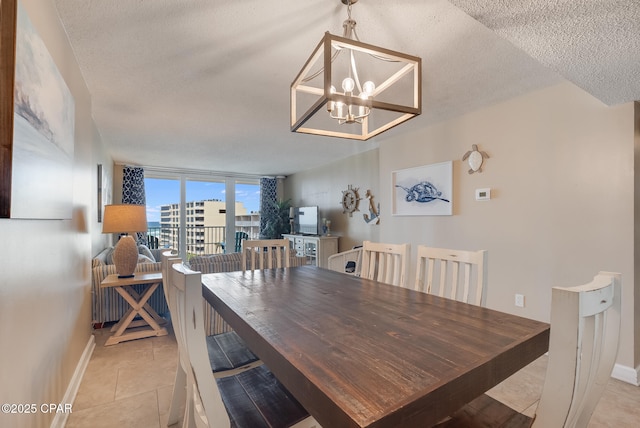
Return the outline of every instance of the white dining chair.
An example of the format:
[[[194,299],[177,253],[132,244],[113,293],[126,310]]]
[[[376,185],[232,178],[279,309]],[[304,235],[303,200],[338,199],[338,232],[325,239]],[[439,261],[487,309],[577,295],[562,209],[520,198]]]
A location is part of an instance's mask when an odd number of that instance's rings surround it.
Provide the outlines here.
[[[407,275],[407,261],[410,251],[410,244],[393,244],[364,241],[362,249],[362,260],[361,277],[367,279],[372,279],[397,286],[406,287]]]
[[[242,240],[242,270],[257,270],[290,267],[291,263],[290,254],[290,241],[285,238],[281,239],[253,240]]]
[[[417,249],[417,262],[415,284],[415,290],[485,307],[486,301],[486,295],[488,264],[487,250],[473,251],[455,250],[431,247],[420,245]]]
[[[262,365],[262,361],[249,349],[235,331],[206,336],[206,341],[210,365],[214,377],[220,378],[237,374]],[[168,426],[179,422],[181,404],[185,403],[186,397],[186,375],[183,366],[179,364],[176,373],[172,398],[169,411]],[[174,264],[181,264],[182,260],[174,250],[169,250],[162,253],[162,266],[163,288],[167,305],[170,309],[172,304],[171,300],[172,296],[169,292],[168,280],[170,271]],[[203,306],[209,304],[202,298]]]
[[[175,264],[170,267],[169,278],[169,298],[181,363],[185,370],[187,381],[187,399],[182,426],[186,428],[252,428],[260,426],[272,427],[321,428],[318,424],[292,396],[264,365],[233,376],[216,379],[210,369],[204,329],[201,274],[190,270],[182,264]]]
[[[180,405],[186,403],[186,373],[183,367],[183,364],[179,363],[176,372],[173,391],[170,406],[167,425],[172,425],[178,422],[180,417]],[[170,300],[172,296],[169,292],[168,280],[169,276],[169,271],[174,263],[182,263],[182,259],[178,256],[178,252],[174,250],[167,250],[161,254],[161,260],[164,296],[170,311],[172,306]]]
[[[618,351],[620,323],[621,277],[620,273],[600,272],[591,283],[574,287],[553,287],[552,292],[550,338],[548,364],[542,393],[534,417],[530,418],[491,398],[484,394],[435,427],[442,428],[464,427],[475,428],[490,426],[498,428],[502,427],[517,428],[521,427],[544,428],[586,428],[596,406],[604,391],[613,369]]]

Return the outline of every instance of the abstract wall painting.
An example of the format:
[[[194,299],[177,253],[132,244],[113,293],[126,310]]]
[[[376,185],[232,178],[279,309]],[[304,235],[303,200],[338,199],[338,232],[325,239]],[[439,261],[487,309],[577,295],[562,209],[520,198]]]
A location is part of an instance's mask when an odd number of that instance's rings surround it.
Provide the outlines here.
[[[15,65],[15,32],[17,0],[0,0],[0,218],[10,218],[11,188],[11,172],[13,137],[13,101]]]
[[[394,171],[392,173],[392,215],[452,215],[453,184],[452,186],[453,168],[452,160],[440,163]]]
[[[10,217],[29,219],[68,219],[72,217],[73,207],[73,178],[75,103],[70,91],[55,64],[44,43],[33,26],[24,8],[18,3],[15,43],[15,81],[13,97],[13,133]]]

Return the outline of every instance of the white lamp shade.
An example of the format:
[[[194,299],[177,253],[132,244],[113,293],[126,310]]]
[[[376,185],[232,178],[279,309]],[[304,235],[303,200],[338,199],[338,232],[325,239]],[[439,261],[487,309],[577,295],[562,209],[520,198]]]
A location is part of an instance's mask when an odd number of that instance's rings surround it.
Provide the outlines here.
[[[103,225],[103,233],[126,233],[147,232],[146,208],[144,205],[116,204],[105,206]],[[116,267],[116,271],[121,278],[132,277],[136,268],[138,259],[138,250],[136,242],[131,236],[122,236],[114,248],[113,260]]]
[[[147,231],[146,207],[143,205],[119,204],[105,205],[102,233],[126,233],[143,232]]]

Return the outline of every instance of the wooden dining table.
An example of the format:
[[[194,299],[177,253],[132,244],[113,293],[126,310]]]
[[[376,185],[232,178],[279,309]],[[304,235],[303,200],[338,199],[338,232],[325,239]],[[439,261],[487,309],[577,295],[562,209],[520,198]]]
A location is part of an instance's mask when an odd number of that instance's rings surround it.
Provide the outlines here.
[[[546,352],[549,340],[549,324],[497,311],[312,266],[268,270],[206,274],[202,276],[204,297],[317,421],[325,428],[368,427],[429,427],[502,381]]]

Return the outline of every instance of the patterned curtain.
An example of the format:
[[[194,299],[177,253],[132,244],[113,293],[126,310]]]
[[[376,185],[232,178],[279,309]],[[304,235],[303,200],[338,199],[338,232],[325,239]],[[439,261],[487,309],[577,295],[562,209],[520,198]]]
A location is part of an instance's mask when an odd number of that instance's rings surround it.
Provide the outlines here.
[[[122,203],[125,204],[146,205],[146,201],[144,179],[144,169],[141,167],[133,167],[125,166],[123,169],[123,178]],[[148,245],[146,232],[136,233],[136,240],[138,244]]]
[[[274,178],[262,177],[260,180],[260,210],[261,214],[260,219],[260,236],[262,239],[266,224],[266,220],[275,210],[275,204],[278,200],[278,179]]]

